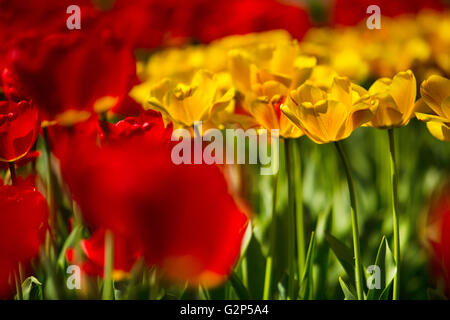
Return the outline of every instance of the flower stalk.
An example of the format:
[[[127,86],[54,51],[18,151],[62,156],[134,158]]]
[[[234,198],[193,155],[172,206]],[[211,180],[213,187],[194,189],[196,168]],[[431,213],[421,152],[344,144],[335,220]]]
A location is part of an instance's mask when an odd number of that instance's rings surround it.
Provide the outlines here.
[[[301,141],[297,139],[293,144],[294,148],[293,156],[294,160],[294,165],[295,189],[295,193],[296,213],[295,217],[296,221],[297,250],[298,264],[298,278],[300,282],[305,268],[305,262],[306,256],[304,220],[303,203],[303,186],[301,160],[301,152],[299,142]]]
[[[346,175],[350,198],[351,212],[352,233],[354,253],[355,265],[355,283],[357,292],[357,296],[358,300],[363,300],[364,298],[361,261],[360,248],[359,234],[358,223],[358,215],[356,201],[356,197],[354,185],[349,164],[343,148],[341,143],[342,142],[338,141],[334,143],[344,166],[345,171]]]
[[[271,287],[273,276],[273,261],[275,249],[276,241],[277,222],[276,217],[276,208],[278,177],[278,173],[274,173],[272,180],[272,216],[270,230],[270,244],[268,256],[266,262],[265,278],[264,283],[263,300],[267,300],[271,298]],[[277,144],[272,144],[272,152],[278,152],[278,150],[275,150]]]
[[[103,297],[102,295],[103,300],[114,300],[114,293],[113,278],[112,274],[114,269],[114,241],[112,232],[109,229],[105,234],[105,240],[104,275],[104,280]]]
[[[15,162],[13,161],[9,162],[8,163],[9,168],[12,184],[12,185],[16,185],[17,180],[16,175],[15,166]]]
[[[399,225],[398,194],[398,169],[396,156],[395,143],[394,129],[390,128],[392,129],[388,129],[389,144],[390,164],[391,175],[392,189],[392,202],[393,224],[394,245],[393,248],[394,258],[396,265],[396,272],[394,276],[393,293],[393,300],[399,300],[399,289],[400,267],[400,236]]]
[[[285,139],[285,153],[287,174],[288,184],[288,268],[289,272],[288,285],[288,298],[292,299],[296,298],[294,293],[296,266],[296,248],[295,211],[295,181],[293,173],[294,166],[293,159],[293,146],[294,140],[290,139]]]

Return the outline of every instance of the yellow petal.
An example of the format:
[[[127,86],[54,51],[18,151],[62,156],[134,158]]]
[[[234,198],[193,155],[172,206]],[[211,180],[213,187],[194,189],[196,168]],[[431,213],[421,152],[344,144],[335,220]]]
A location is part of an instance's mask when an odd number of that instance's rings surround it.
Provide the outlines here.
[[[442,110],[442,103],[450,94],[450,80],[440,76],[433,75],[422,83],[421,88],[421,95],[426,104],[438,115],[443,117],[450,118],[450,110]]]
[[[96,113],[101,113],[106,112],[116,105],[119,100],[119,98],[118,97],[106,96],[95,101],[93,108]]]
[[[280,134],[282,137],[289,138],[297,138],[303,135],[304,134],[303,132],[298,126],[294,125],[284,113],[281,113],[280,118]]]
[[[314,105],[318,102],[327,98],[327,96],[326,92],[316,87],[309,84],[305,84],[301,86],[296,90],[292,91],[291,92],[291,97],[294,102],[298,105],[305,102],[309,102],[313,105]]]
[[[278,45],[274,51],[271,61],[270,70],[275,73],[286,75],[291,74],[294,63],[299,51],[298,44],[296,43],[290,43],[286,45]]]
[[[450,120],[447,119],[442,117],[431,114],[419,113],[419,111],[416,115],[417,119],[424,122],[434,121],[438,121],[443,123],[450,122]]]
[[[346,127],[341,136],[340,139],[343,139],[349,136],[351,133],[362,125],[373,119],[376,112],[376,108],[372,105],[366,104],[358,104],[360,105],[355,105],[353,110],[349,114],[345,125]]]
[[[269,129],[279,129],[278,118],[273,107],[270,103],[268,99],[260,98],[247,98],[246,106],[247,104],[251,113],[254,117],[264,128]]]
[[[315,126],[310,126],[306,127],[306,123],[304,123],[300,120],[300,116],[298,116],[296,111],[293,110],[298,110],[299,107],[293,103],[291,98],[287,98],[286,104],[281,105],[281,111],[287,118],[313,141],[320,144],[327,142],[325,141],[324,141],[320,138],[321,134],[320,132],[319,134],[315,131],[312,132],[307,129],[309,128],[315,130]]]
[[[268,99],[272,99],[275,96],[286,96],[288,93],[288,89],[286,86],[279,82],[273,81],[269,81],[264,83],[261,87],[261,94],[264,96],[268,97]]]
[[[384,93],[388,91],[390,86],[392,82],[392,80],[388,78],[381,78],[379,79],[373,83],[369,89],[369,93],[372,95],[375,95],[380,93]]]
[[[55,119],[58,124],[65,126],[71,126],[79,122],[82,122],[88,119],[91,115],[91,113],[87,111],[77,110],[76,110],[71,109],[57,115]]]
[[[426,124],[429,131],[434,137],[442,141],[450,141],[450,126],[440,121],[431,120]]]
[[[188,109],[186,113],[190,114],[193,122],[198,121],[205,120],[209,113],[213,105],[217,90],[217,85],[214,79],[214,75],[208,71],[202,70],[194,75],[192,82],[192,86],[195,90],[192,91],[192,96],[185,99],[185,107]]]
[[[220,112],[226,109],[230,104],[230,103],[234,102],[235,90],[231,88],[219,99],[215,101],[210,111],[210,116],[211,116],[215,113]]]
[[[351,83],[349,79],[345,77],[335,77],[333,81],[332,85],[330,89],[329,99],[341,102],[342,103],[346,106],[351,107],[352,103],[352,98]]]
[[[336,141],[341,139],[339,136],[342,128],[346,121],[348,112],[345,104],[339,101],[329,100],[320,102],[316,105],[319,110],[321,105],[326,107],[326,112],[322,113],[321,111],[317,113],[318,118],[318,122],[324,134],[321,138],[325,141]]]
[[[241,50],[231,50],[228,55],[229,59],[229,69],[236,87],[239,91],[244,92],[251,90],[250,75],[250,61],[247,55]]]
[[[398,126],[402,123],[403,115],[398,109],[396,104],[394,100],[390,94],[386,92],[382,92],[374,96],[374,101],[378,102],[378,108],[376,113],[372,120],[367,124],[372,127],[383,128],[388,128]]]
[[[429,114],[433,113],[433,112],[425,102],[422,97],[416,101],[415,109],[415,113],[424,113]]]
[[[409,119],[413,113],[414,106],[416,97],[416,80],[414,74],[409,70],[405,72],[400,72],[394,77],[392,82],[390,86],[390,94],[396,103],[399,110],[404,116],[405,118]]]

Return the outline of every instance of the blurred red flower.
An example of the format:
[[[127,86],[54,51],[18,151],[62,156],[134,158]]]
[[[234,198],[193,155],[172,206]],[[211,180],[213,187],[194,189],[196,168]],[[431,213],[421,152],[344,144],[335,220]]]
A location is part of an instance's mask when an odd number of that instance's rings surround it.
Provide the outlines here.
[[[228,35],[267,31],[275,29],[282,29],[287,30],[295,39],[301,39],[311,26],[310,20],[307,12],[304,8],[274,0],[230,0],[226,1],[208,1],[195,18],[194,22],[196,27],[194,35],[202,42],[208,42]]]
[[[34,37],[39,38],[43,38],[55,32],[60,32],[67,31],[66,20],[69,15],[65,12],[68,6],[75,4],[79,6],[82,13],[83,27],[88,26],[92,21],[100,12],[92,3],[90,0],[43,0],[39,1],[29,0],[0,0],[0,71],[3,67],[3,64],[8,51],[15,47],[19,43],[25,39]]]
[[[116,38],[104,28],[95,31],[60,33],[50,35],[44,38],[33,37],[19,44],[8,53],[8,70],[3,76],[6,93],[14,98],[31,98],[40,110],[43,119],[52,120],[58,115],[68,110],[85,111],[93,111],[95,107],[103,109],[113,107],[121,101],[136,82],[135,58],[131,49],[124,43]],[[109,97],[108,105],[96,106],[99,99]]]
[[[31,101],[21,101],[17,103],[10,101],[0,101],[0,161],[4,161],[8,162],[15,161],[26,155],[35,142],[39,133],[40,125],[39,111],[38,110]]]
[[[40,151],[35,150],[27,153],[26,155],[15,162],[15,167],[18,168],[22,167],[28,164],[28,163],[36,161],[37,158],[41,155]],[[2,169],[7,170],[9,167],[8,163],[4,162],[0,162],[0,169]],[[1,182],[0,180],[0,184],[1,186]]]
[[[428,243],[431,245],[432,251],[432,265],[434,273],[438,279],[444,281],[446,288],[446,293],[450,298],[450,184],[447,184],[435,194],[431,203],[427,219],[427,225],[426,234]]]
[[[25,180],[19,177],[15,186],[7,185],[0,187],[0,298],[10,298],[14,291],[9,284],[10,275],[18,268],[18,264],[22,263],[26,268],[30,261],[39,254],[40,247],[44,240],[47,226],[48,212],[47,204],[45,199],[33,186],[31,182],[32,178]]]
[[[404,14],[410,14],[417,13],[422,9],[426,9],[443,10],[445,7],[442,0],[413,0],[403,1],[381,0],[334,0],[332,9],[331,10],[331,24],[334,26],[338,25],[347,26],[355,25],[369,17],[369,14],[366,13],[368,7],[372,5],[380,6],[381,16],[394,17]]]
[[[152,48],[162,45],[181,44],[192,39],[208,42],[229,35],[263,31],[275,29],[284,29],[288,31],[296,38],[301,39],[310,26],[310,21],[307,13],[303,8],[275,0],[193,0],[189,1],[171,0],[162,1],[154,0],[137,0],[132,2],[125,0],[116,0],[113,9],[104,14],[104,19],[108,25],[114,25],[114,32],[131,41],[136,48]]]
[[[104,268],[105,246],[105,237],[106,229],[101,229],[94,232],[90,238],[82,241],[81,244],[81,249],[86,257],[86,261],[84,261],[82,267],[83,271],[92,276],[98,275],[103,276]],[[120,235],[114,235],[114,269],[116,277],[122,275],[121,272],[125,273],[129,272],[138,259],[142,256],[142,252],[137,243],[124,237],[120,237]]]
[[[129,118],[113,126],[108,126],[101,139],[101,148],[94,142],[80,141],[71,141],[71,147],[61,164],[61,170],[64,178],[88,225],[95,229],[108,229],[113,231],[115,237],[124,238],[135,243],[142,248],[143,255],[148,264],[160,266],[167,276],[174,280],[216,285],[225,279],[239,255],[241,243],[249,219],[238,207],[228,191],[226,182],[221,172],[216,166],[200,165],[173,165],[170,156],[170,129],[164,128],[161,117],[152,112],[147,112],[138,118]],[[97,255],[90,254],[91,258]]]

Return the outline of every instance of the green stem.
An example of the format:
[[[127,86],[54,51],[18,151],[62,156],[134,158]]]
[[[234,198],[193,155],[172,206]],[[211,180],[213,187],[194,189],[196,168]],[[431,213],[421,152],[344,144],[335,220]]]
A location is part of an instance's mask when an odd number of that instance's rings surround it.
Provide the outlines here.
[[[46,153],[47,178],[47,201],[49,208],[49,221],[50,229],[52,232],[52,236],[55,237],[57,228],[56,218],[55,205],[53,187],[53,179],[51,161],[51,152],[50,143],[48,135],[48,130],[46,126],[43,129],[44,137],[43,135]]]
[[[294,150],[293,154],[294,158],[294,164],[295,188],[296,215],[295,217],[296,221],[297,243],[298,269],[298,278],[300,282],[304,273],[306,256],[304,219],[303,206],[303,187],[302,172],[301,163],[300,140],[298,139],[295,141],[293,141]]]
[[[247,289],[239,278],[234,271],[230,274],[230,283],[236,294],[240,300],[248,300],[250,299],[250,295]]]
[[[248,268],[247,257],[245,254],[242,258],[241,265],[241,271],[242,281],[245,287],[248,288]]]
[[[17,297],[18,300],[23,300],[22,282],[21,282],[17,271],[14,271],[14,277],[16,289]]]
[[[288,277],[288,298],[295,299],[294,293],[295,289],[294,287],[295,283],[296,263],[296,251],[295,247],[296,245],[295,222],[295,187],[293,155],[292,144],[294,141],[291,139],[285,139],[285,153],[286,165],[288,184],[288,230],[288,271],[289,269]]]
[[[350,168],[348,161],[340,141],[336,141],[335,145],[343,163],[345,169],[350,197],[351,211],[351,215],[352,231],[354,252],[355,264],[355,280],[357,295],[358,300],[364,300],[364,293],[363,289],[361,261],[360,250],[359,234],[358,223],[358,215],[357,210],[355,190]]]
[[[105,234],[105,241],[104,274],[104,280],[103,297],[102,295],[103,300],[114,300],[114,294],[112,274],[114,266],[114,241],[112,232],[109,229]]]
[[[17,177],[16,179],[15,163],[13,160],[12,162],[8,162],[9,169],[12,183],[12,185],[16,185]]]
[[[398,168],[396,156],[395,145],[394,129],[390,128],[388,131],[390,151],[390,166],[391,170],[392,192],[392,199],[393,221],[394,246],[393,248],[394,258],[396,265],[396,272],[394,276],[393,296],[393,300],[399,300],[400,262],[400,243],[399,220],[399,213],[398,206],[399,208],[398,191]]]
[[[271,286],[273,275],[273,258],[275,249],[276,239],[277,224],[276,223],[276,207],[277,191],[278,177],[278,173],[273,175],[272,196],[272,218],[270,228],[270,245],[268,257],[266,261],[265,279],[264,284],[263,299],[266,300],[270,299],[271,295]]]

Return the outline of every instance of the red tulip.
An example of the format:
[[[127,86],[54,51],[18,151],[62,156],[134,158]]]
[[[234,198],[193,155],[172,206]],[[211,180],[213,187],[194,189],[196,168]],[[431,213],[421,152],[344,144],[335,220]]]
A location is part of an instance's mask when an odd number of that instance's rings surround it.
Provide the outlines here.
[[[104,13],[103,18],[106,24],[114,25],[114,32],[120,34],[131,42],[135,48],[153,48],[161,45],[186,43],[190,39],[196,39],[206,43],[228,35],[265,31],[275,29],[284,29],[288,31],[296,38],[301,39],[310,26],[310,21],[307,13],[303,8],[273,0],[193,0],[189,1],[171,0],[160,1],[156,0],[137,0],[132,2],[124,0],[116,0],[112,10]]]
[[[44,38],[32,38],[23,42],[10,52],[8,58],[9,71],[3,78],[8,91],[21,98],[31,98],[39,109],[44,119],[53,120],[59,115],[69,110],[93,112],[99,106],[95,104],[102,98],[109,97],[108,105],[103,107],[113,107],[123,99],[136,81],[135,68],[135,60],[132,50],[106,30],[100,29],[93,31],[75,31],[63,33],[53,34]]]
[[[81,210],[88,225],[95,229],[108,229],[113,231],[115,237],[123,237],[138,244],[142,248],[143,256],[149,265],[157,265],[163,270],[166,276],[174,280],[216,285],[225,279],[239,255],[242,238],[248,222],[247,216],[239,209],[228,191],[226,181],[217,166],[199,165],[173,165],[170,156],[170,143],[165,136],[168,130],[163,127],[161,118],[154,118],[152,114],[145,114],[139,118],[126,120],[108,129],[112,137],[106,136],[101,139],[102,146],[84,141],[72,141],[70,153],[61,164],[61,168],[63,176]]]
[[[83,252],[87,259],[83,264],[83,270],[90,275],[98,275],[103,276],[105,251],[105,229],[95,231],[91,237],[81,242],[81,247]],[[114,238],[114,270],[116,275],[121,276],[125,273],[128,273],[136,262],[142,255],[142,251],[137,243],[131,240],[116,234]]]
[[[43,0],[39,1],[27,0],[0,0],[0,70],[4,68],[3,64],[8,51],[15,47],[25,39],[34,37],[39,38],[43,38],[55,32],[61,32],[68,31],[66,21],[69,16],[66,12],[68,6],[75,4],[79,6],[81,10],[83,28],[88,27],[100,12],[93,4],[91,0],[79,0],[75,1],[69,0]]]
[[[432,250],[432,266],[436,277],[444,282],[447,294],[450,298],[450,184],[448,184],[440,190],[438,194],[434,197],[429,210],[426,233],[427,238]]]
[[[307,11],[301,7],[283,3],[273,0],[230,0],[226,1],[207,1],[207,3],[198,14],[195,19],[196,35],[202,42],[208,42],[226,36],[236,34],[243,34],[253,32],[260,32],[275,29],[283,29],[288,31],[294,38],[301,39],[310,27],[310,20]],[[221,24],[216,22],[221,20]]]
[[[15,161],[26,155],[35,142],[39,133],[40,123],[39,112],[32,102],[22,101],[18,103],[10,101],[0,101],[0,161],[6,161],[8,162]]]
[[[348,26],[355,25],[369,17],[369,14],[366,13],[368,7],[372,5],[380,6],[381,16],[394,17],[404,14],[418,13],[422,9],[426,9],[443,10],[445,7],[441,0],[416,0],[402,1],[380,0],[334,0],[333,6],[331,10],[331,25],[339,25]]]
[[[46,200],[28,181],[18,178],[16,186],[7,185],[0,187],[0,298],[9,298],[14,291],[8,283],[12,273],[17,269],[19,263],[26,267],[32,259],[37,256],[44,239],[47,225],[48,211]]]

